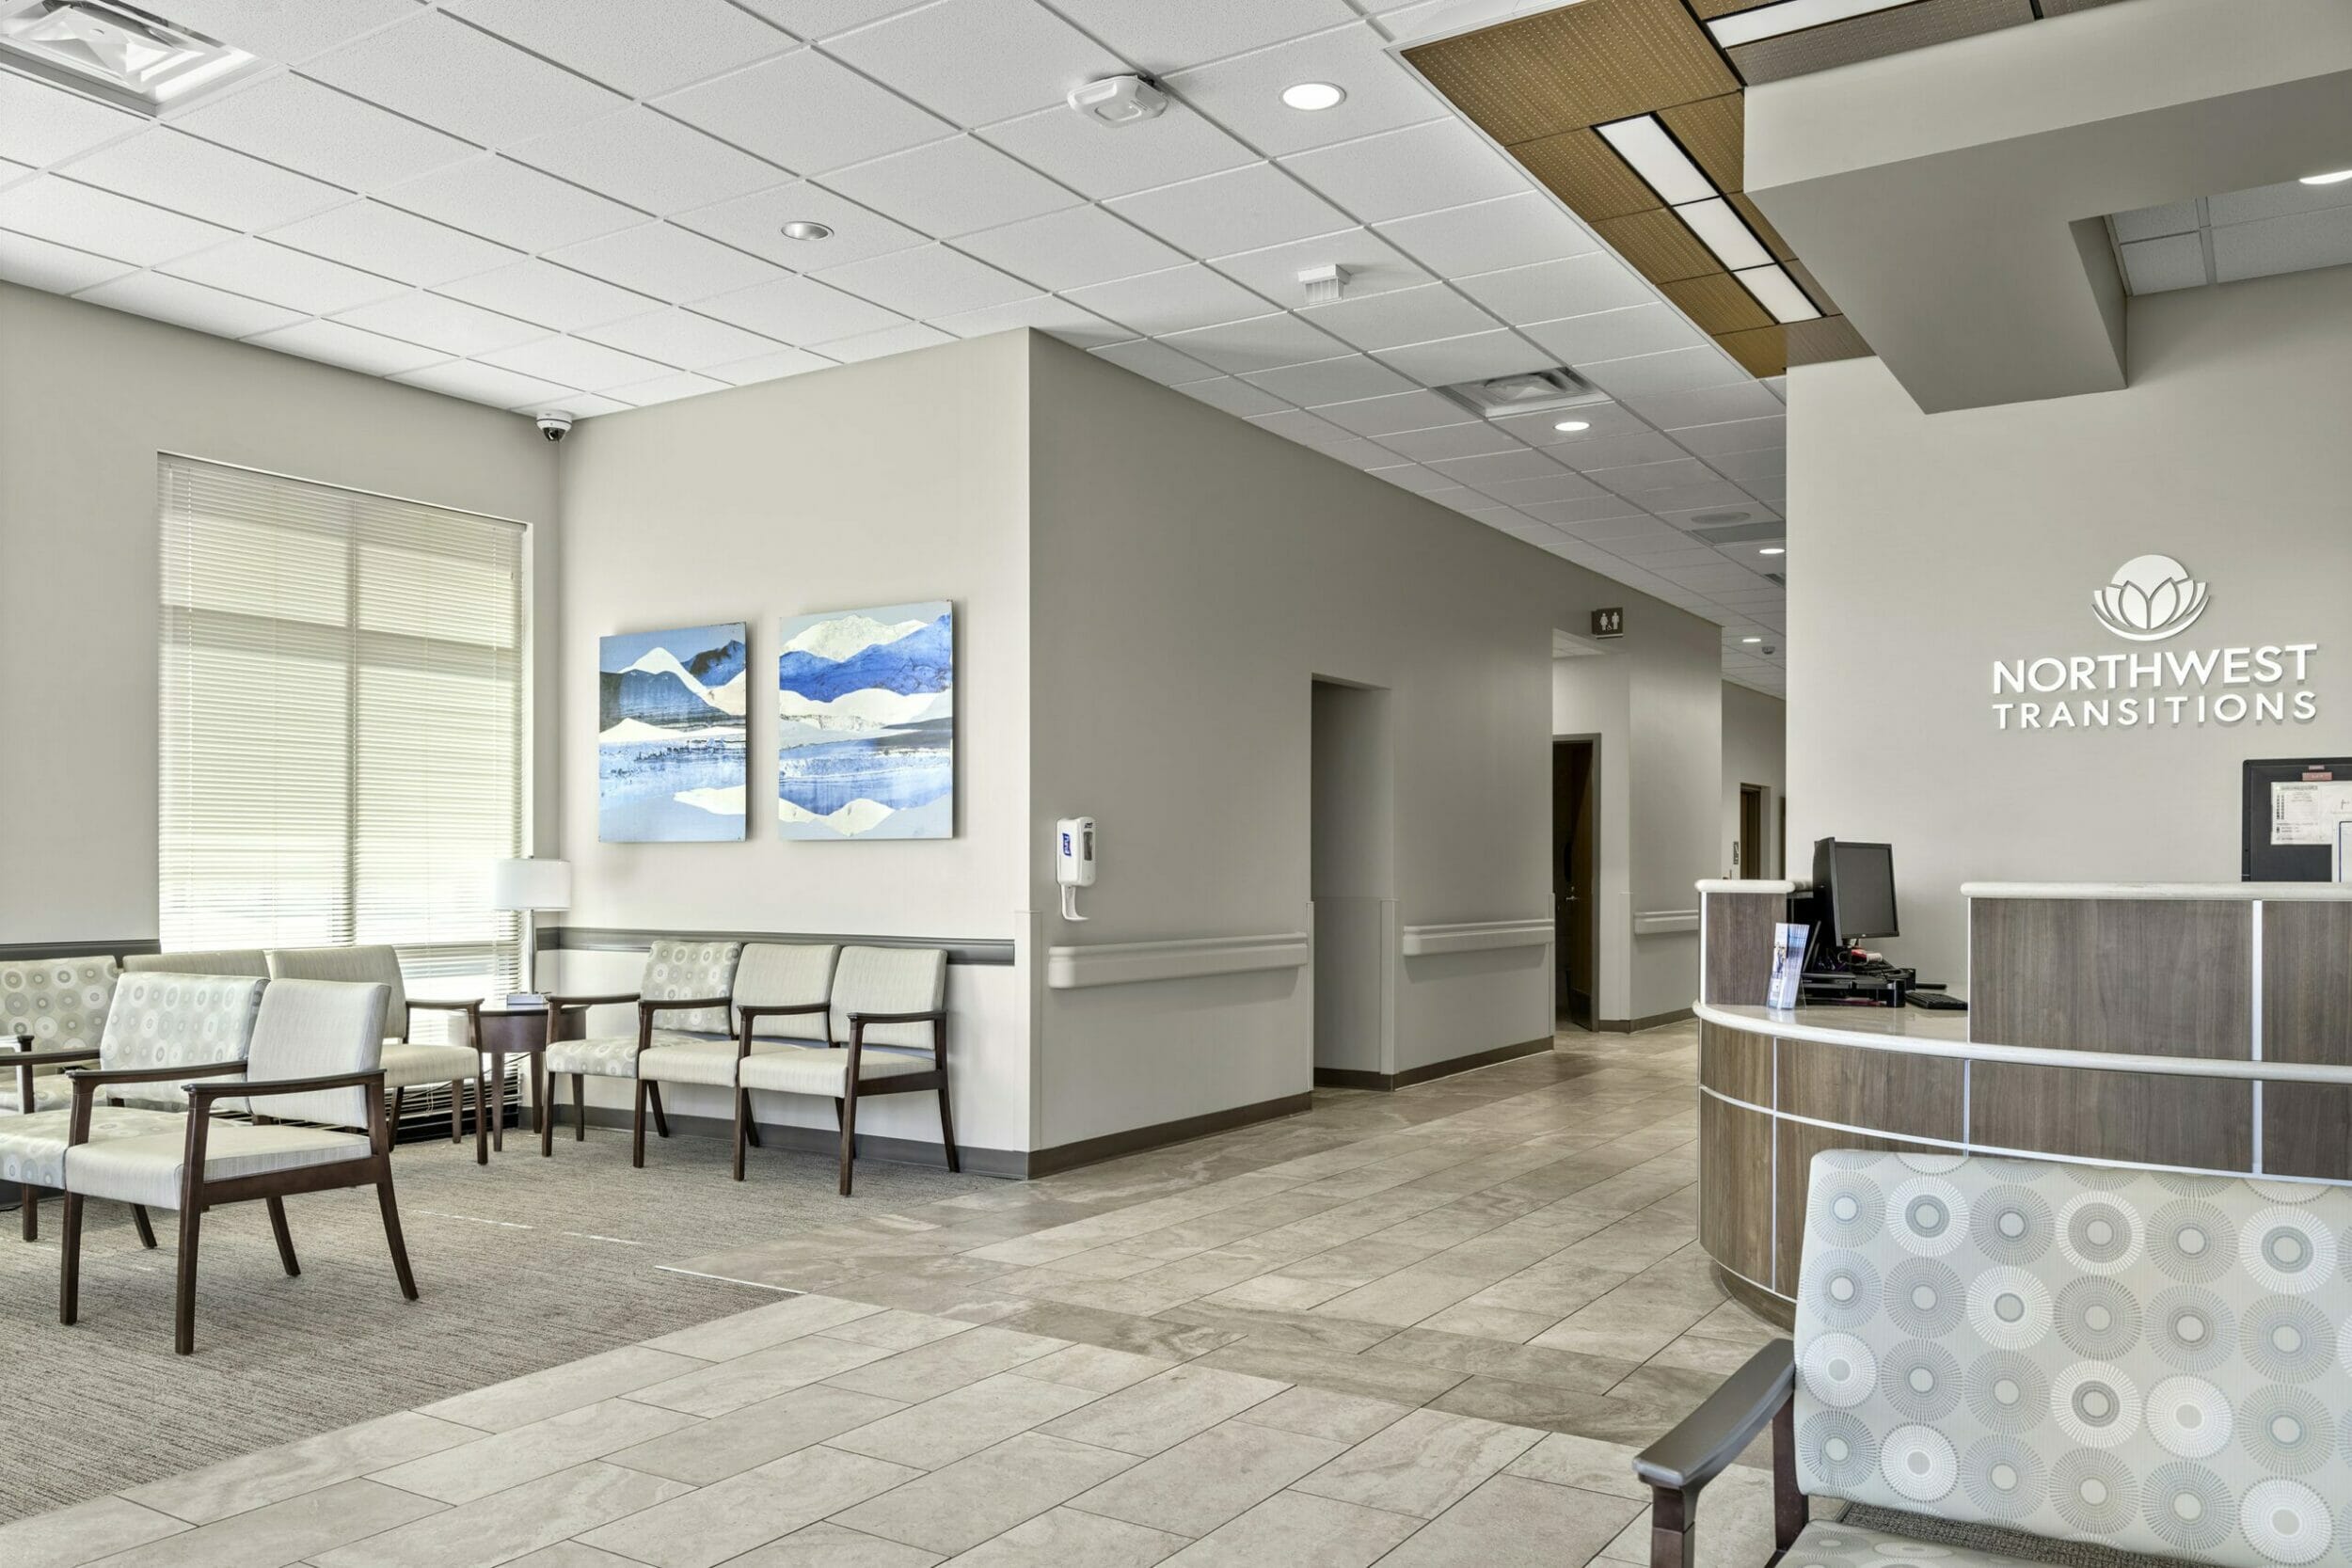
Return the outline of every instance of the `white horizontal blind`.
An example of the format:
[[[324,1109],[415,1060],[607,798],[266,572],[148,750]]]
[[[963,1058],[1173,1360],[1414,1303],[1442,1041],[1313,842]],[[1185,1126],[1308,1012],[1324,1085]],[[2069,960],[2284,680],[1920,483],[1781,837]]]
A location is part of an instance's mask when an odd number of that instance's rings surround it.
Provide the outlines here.
[[[475,977],[493,988],[514,970],[516,918],[488,909],[487,863],[519,852],[522,788],[521,528],[513,523],[168,455],[160,460],[162,583],[160,932],[165,950],[392,942],[411,976]]]

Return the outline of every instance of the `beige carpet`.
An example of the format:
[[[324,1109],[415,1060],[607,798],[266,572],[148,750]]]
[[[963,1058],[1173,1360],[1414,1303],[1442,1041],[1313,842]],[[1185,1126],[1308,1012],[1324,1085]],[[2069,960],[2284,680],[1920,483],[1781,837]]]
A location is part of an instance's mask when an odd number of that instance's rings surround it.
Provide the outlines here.
[[[829,1158],[759,1149],[747,1183],[728,1180],[724,1142],[697,1136],[650,1141],[647,1169],[630,1169],[626,1133],[593,1129],[585,1145],[560,1139],[552,1161],[538,1158],[535,1137],[515,1134],[486,1168],[474,1165],[472,1145],[404,1144],[394,1156],[403,1218],[421,1300],[405,1303],[394,1281],[372,1190],[290,1198],[287,1208],[303,1276],[282,1275],[262,1204],[218,1210],[205,1218],[194,1358],[171,1354],[174,1215],[155,1214],[160,1248],[140,1249],[124,1208],[93,1203],[85,1231],[81,1322],[69,1329],[56,1321],[58,1203],[43,1203],[41,1243],[19,1242],[14,1212],[0,1216],[0,1345],[8,1349],[8,1395],[0,1468],[0,1521],[20,1517],[610,1349],[775,1299],[771,1291],[662,1271],[664,1262],[813,1229],[854,1212],[869,1218],[998,1184],[986,1179],[861,1161],[855,1197],[838,1198]]]

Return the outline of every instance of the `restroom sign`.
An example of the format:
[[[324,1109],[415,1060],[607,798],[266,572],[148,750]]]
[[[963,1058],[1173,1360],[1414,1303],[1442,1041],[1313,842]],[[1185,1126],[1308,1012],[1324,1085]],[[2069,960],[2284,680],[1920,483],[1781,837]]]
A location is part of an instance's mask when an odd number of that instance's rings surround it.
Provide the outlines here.
[[[1589,634],[1595,638],[1616,638],[1624,635],[1624,610],[1622,606],[1594,610],[1590,613],[1591,629]]]

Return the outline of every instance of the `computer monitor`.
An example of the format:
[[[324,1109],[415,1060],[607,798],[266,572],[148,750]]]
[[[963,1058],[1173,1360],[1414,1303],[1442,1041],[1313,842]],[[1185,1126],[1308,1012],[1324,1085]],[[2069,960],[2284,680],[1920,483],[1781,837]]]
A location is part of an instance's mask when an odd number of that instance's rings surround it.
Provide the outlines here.
[[[1826,934],[1840,941],[1894,937],[1899,935],[1890,845],[1822,839],[1815,845],[1814,882],[1826,912]]]

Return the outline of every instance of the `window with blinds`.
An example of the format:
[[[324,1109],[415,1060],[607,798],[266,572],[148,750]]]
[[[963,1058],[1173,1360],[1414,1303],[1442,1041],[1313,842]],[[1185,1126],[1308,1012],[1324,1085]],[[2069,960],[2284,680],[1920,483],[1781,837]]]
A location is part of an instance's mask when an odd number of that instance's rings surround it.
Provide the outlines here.
[[[160,460],[162,585],[160,933],[165,950],[394,943],[412,981],[440,975],[450,983],[419,989],[456,993],[458,977],[503,990],[515,966],[516,918],[488,908],[488,862],[518,853],[523,813],[522,527],[510,522],[168,455]]]

